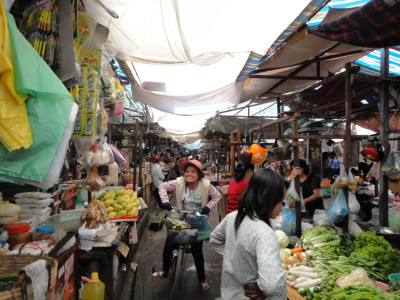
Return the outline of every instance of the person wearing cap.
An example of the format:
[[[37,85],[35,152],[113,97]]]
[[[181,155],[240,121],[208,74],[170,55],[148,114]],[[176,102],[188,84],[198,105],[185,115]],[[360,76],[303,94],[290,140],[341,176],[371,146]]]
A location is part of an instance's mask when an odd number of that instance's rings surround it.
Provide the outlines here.
[[[185,175],[174,180],[162,183],[159,187],[159,193],[165,209],[169,210],[173,209],[168,199],[167,192],[175,191],[176,205],[179,210],[193,211],[198,210],[204,215],[208,215],[213,207],[217,206],[221,196],[215,187],[211,185],[209,180],[205,179],[201,164],[198,160],[183,161],[179,165],[179,171]],[[203,291],[207,291],[210,287],[206,280],[205,276],[204,259],[202,250],[203,242],[199,242],[191,245],[192,253],[194,260],[200,285]],[[152,275],[158,278],[165,278],[169,272],[171,261],[172,248],[168,236],[163,251],[163,269]]]
[[[153,194],[155,197],[157,201],[157,203],[160,209],[163,209],[163,204],[160,197],[159,192],[159,187],[162,182],[163,182],[164,178],[161,168],[159,164],[160,160],[160,156],[155,155],[153,158],[153,164],[151,169],[151,173],[153,180],[154,185],[153,183],[154,190]]]
[[[248,184],[250,179],[254,172],[254,165],[255,164],[251,163],[252,153],[250,152],[246,152],[242,151],[240,157],[239,163],[235,167],[234,174],[234,178],[230,182],[228,188],[227,194],[226,215],[232,212],[237,210],[238,204],[239,199],[246,188]]]

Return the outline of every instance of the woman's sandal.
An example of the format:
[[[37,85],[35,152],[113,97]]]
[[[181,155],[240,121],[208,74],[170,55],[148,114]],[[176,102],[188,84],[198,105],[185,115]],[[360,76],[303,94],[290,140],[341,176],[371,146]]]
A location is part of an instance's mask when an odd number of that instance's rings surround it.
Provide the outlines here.
[[[209,284],[206,282],[204,283],[200,283],[201,287],[204,292],[209,290],[210,288]]]
[[[153,277],[160,279],[162,279],[168,277],[168,275],[165,271],[161,270],[160,271],[153,273]]]

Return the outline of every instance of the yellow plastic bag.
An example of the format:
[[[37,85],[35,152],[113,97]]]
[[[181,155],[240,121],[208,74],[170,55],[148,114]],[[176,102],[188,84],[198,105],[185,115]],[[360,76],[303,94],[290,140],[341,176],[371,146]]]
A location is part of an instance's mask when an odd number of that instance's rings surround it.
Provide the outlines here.
[[[25,102],[28,97],[27,94],[16,92],[14,77],[13,56],[4,7],[2,2],[0,2],[0,87],[0,140],[6,147],[10,151],[22,148],[22,147],[27,148],[31,146],[33,142]]]

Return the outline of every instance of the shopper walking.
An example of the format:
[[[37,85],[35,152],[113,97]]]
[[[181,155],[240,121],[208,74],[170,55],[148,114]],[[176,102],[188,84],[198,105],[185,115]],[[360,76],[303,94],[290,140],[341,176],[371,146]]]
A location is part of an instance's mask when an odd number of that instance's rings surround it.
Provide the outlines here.
[[[279,245],[270,220],[276,218],[282,208],[282,203],[285,193],[283,177],[269,169],[260,169],[255,172],[251,178],[247,188],[240,199],[238,205],[238,210],[227,215],[212,233],[210,241],[216,250],[224,256],[221,280],[221,299],[225,300],[238,299],[244,299],[243,294],[252,299],[259,299],[286,300],[286,289],[285,272],[282,268],[279,253]]]
[[[187,211],[200,210],[203,215],[208,215],[213,207],[217,205],[220,200],[221,196],[215,187],[211,185],[209,180],[204,179],[204,175],[200,162],[195,160],[181,162],[178,169],[185,175],[174,180],[162,183],[159,187],[159,192],[165,209],[171,210],[173,208],[168,200],[167,192],[175,191],[176,205],[178,209]],[[193,256],[197,272],[198,279],[202,290],[207,291],[210,287],[205,276],[204,259],[202,250],[203,242],[199,242],[192,245],[191,246]],[[161,270],[154,274],[155,277],[162,278],[166,277],[170,268],[172,249],[168,236],[164,245],[163,256],[163,266]]]
[[[163,204],[160,197],[159,192],[159,187],[162,182],[163,182],[164,178],[161,168],[159,164],[160,160],[160,156],[155,155],[153,158],[153,164],[151,169],[151,173],[153,180],[153,185],[154,189],[153,194],[156,199],[158,205],[160,209],[163,209]]]

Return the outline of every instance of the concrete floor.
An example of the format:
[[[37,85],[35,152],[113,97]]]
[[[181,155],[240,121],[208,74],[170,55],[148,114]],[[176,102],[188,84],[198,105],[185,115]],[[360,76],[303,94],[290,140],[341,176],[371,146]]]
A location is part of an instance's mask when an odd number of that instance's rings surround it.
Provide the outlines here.
[[[164,224],[162,231],[153,232],[147,227],[144,232],[137,251],[133,261],[137,266],[134,284],[134,300],[169,300],[171,287],[168,279],[158,279],[152,276],[153,270],[157,271],[161,269],[162,263],[162,252],[166,237],[166,228]],[[189,299],[193,300],[216,299],[220,297],[220,288],[222,265],[222,256],[214,251],[209,242],[203,242],[203,252],[205,260],[205,267],[207,280],[211,287],[206,293],[202,291],[199,284],[192,255],[188,254],[181,286],[176,299],[181,300]],[[211,212],[211,220],[212,228],[215,228],[219,221],[218,208],[216,207]],[[160,216],[164,217],[165,213],[160,211],[158,208],[154,208],[153,213],[159,213]]]

